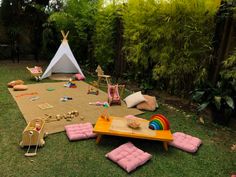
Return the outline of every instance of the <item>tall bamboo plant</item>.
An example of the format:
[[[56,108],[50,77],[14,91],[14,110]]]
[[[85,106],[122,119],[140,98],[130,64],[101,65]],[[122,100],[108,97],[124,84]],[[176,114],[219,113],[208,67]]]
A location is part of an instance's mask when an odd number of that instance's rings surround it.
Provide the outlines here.
[[[96,62],[102,65],[105,69],[109,69],[114,68],[115,58],[116,60],[117,49],[116,44],[117,46],[117,37],[119,29],[117,26],[117,23],[120,18],[122,10],[122,5],[117,5],[113,3],[105,5],[104,7],[105,2],[104,1],[100,1],[100,6],[98,12],[98,14],[96,20],[96,32],[93,39],[95,47],[94,55],[96,59]]]
[[[133,0],[129,0],[123,16],[124,20],[124,33],[125,43],[124,48],[127,60],[137,64],[141,70],[151,72],[153,79],[158,80],[164,83],[166,89],[176,92],[182,90],[186,91],[190,90],[200,82],[206,78],[206,71],[212,50],[212,43],[215,25],[214,20],[214,16],[220,3],[208,0],[176,0],[164,1],[148,0],[150,1],[141,0],[137,1]]]

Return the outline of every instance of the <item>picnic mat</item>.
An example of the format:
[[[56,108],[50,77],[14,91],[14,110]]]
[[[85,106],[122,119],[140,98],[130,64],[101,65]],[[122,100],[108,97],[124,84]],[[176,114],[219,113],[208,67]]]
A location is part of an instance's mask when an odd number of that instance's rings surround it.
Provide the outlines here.
[[[66,81],[70,80],[75,74],[68,74],[61,73],[57,74],[53,74],[48,78],[52,80],[57,80]]]
[[[107,101],[107,94],[99,89],[99,95],[87,94],[88,88],[88,84],[82,81],[76,81],[77,88],[72,88],[64,87],[65,82],[47,83],[31,84],[27,85],[29,90],[23,91],[14,91],[10,87],[9,90],[15,100],[27,123],[35,118],[39,118],[43,119],[47,118],[47,115],[51,115],[53,116],[65,114],[71,111],[78,111],[80,115],[69,121],[63,119],[56,121],[46,123],[45,128],[46,132],[50,134],[59,132],[64,131],[64,126],[69,124],[89,122],[95,124],[97,119],[104,108],[99,106],[93,105],[89,105],[89,102],[103,101]],[[121,105],[115,105],[108,108],[109,114],[113,116],[118,116],[120,117],[131,114],[132,115],[136,115],[144,113],[135,108],[127,108],[123,100]],[[73,100],[62,101],[60,99],[64,97],[71,97]]]

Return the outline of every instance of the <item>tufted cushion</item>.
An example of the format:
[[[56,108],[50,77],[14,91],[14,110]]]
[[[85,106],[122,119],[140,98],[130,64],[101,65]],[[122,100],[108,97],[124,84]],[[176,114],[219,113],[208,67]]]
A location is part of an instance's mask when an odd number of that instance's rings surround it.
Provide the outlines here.
[[[121,167],[129,173],[130,172],[137,168],[137,167],[142,165],[148,161],[150,158],[151,160],[152,155],[139,149],[132,144],[132,143],[129,142],[122,145],[117,148],[106,154],[107,159],[108,158],[119,165]]]
[[[146,101],[139,103],[136,107],[138,108],[136,109],[151,111],[155,111],[155,110],[157,106],[157,104],[156,97],[147,95],[143,95]]]
[[[202,141],[198,138],[185,134],[181,132],[177,132],[173,134],[173,138],[174,140],[168,144],[170,145],[183,150],[188,152],[193,153],[197,151],[199,146],[201,145]]]
[[[93,133],[93,127],[91,123],[80,123],[82,124],[78,124],[66,125],[65,127],[66,133],[70,141],[85,139],[96,137],[96,135],[97,134]]]
[[[124,100],[126,103],[128,108],[134,107],[135,106],[140,103],[144,101],[146,101],[144,97],[141,92],[141,91],[134,93],[126,97]]]

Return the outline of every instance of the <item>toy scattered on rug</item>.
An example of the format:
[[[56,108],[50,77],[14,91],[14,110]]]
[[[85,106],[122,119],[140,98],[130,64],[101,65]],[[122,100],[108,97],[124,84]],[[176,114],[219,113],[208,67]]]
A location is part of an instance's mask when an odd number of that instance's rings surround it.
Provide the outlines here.
[[[29,100],[31,101],[35,101],[41,98],[38,96],[32,96],[34,97],[30,97]]]
[[[54,88],[47,88],[47,91],[54,91],[56,89]]]
[[[97,87],[95,82],[91,82],[88,86],[88,89],[87,94],[91,94],[98,95],[99,93],[98,87]]]
[[[71,111],[61,115],[62,114],[52,115],[45,114],[46,118],[44,119],[46,123],[54,122],[55,121],[59,121],[63,119],[65,119],[67,121],[72,121],[73,118],[74,120],[74,118],[79,116],[79,112],[76,110],[72,111]],[[81,117],[81,121],[82,120],[85,118]]]
[[[93,127],[91,123],[83,123],[79,124],[75,124],[67,125],[65,127],[66,133],[70,141],[81,140],[83,139],[94,138],[97,136],[94,132],[93,134]]]
[[[54,107],[48,103],[44,103],[37,106],[40,107],[38,108],[45,110],[46,109],[50,109]]]
[[[65,85],[64,83],[64,87],[72,88],[76,88],[77,86],[76,85],[72,80],[71,78]]]
[[[25,93],[14,96],[18,98],[21,97],[28,96],[37,95],[39,93],[37,92],[34,92],[30,93]]]
[[[39,81],[41,76],[43,72],[42,67],[38,66],[35,66],[31,68],[27,67],[26,67],[29,72],[30,72],[33,77],[35,77],[36,81]]]
[[[108,121],[110,120],[109,111],[108,113],[109,104],[104,104],[103,106],[103,110],[98,109],[98,110],[100,113],[100,117]]]
[[[173,135],[173,139],[174,139],[173,141],[168,143],[169,145],[180,149],[187,152],[191,153],[195,153],[198,149],[199,147],[202,143],[201,139],[200,139],[196,137],[191,136],[181,132],[175,132]]]
[[[44,129],[45,121],[41,119],[35,119],[31,121],[30,121],[27,126],[24,130],[22,134],[22,140],[20,143],[20,145],[21,147],[28,146],[27,152],[25,154],[26,157],[36,156],[38,147],[40,147],[44,146],[45,142],[43,138],[48,134],[44,131]],[[34,152],[30,152],[31,146],[35,146],[35,148]]]
[[[89,102],[89,105],[94,105],[98,106],[109,107],[109,106],[108,102],[102,102],[98,101],[96,102]]]
[[[135,146],[130,142],[128,142],[116,148],[110,152],[105,155],[105,156],[111,160],[115,163],[116,163],[122,168],[129,173],[130,172],[134,170],[138,167],[146,163],[146,162],[152,158],[152,155],[148,153],[143,151]]]
[[[121,98],[119,94],[119,88],[118,84],[114,85],[108,84],[108,91],[107,89],[108,96],[108,100],[110,107],[112,104],[116,104],[121,105]]]
[[[63,102],[69,101],[67,100],[72,100],[74,98],[71,97],[65,96],[59,99]]]
[[[149,128],[153,130],[169,130],[170,128],[170,124],[167,118],[161,114],[157,114],[153,115],[150,119]]]
[[[15,80],[10,82],[6,85],[10,88],[12,88],[16,85],[23,85],[24,83],[24,81],[20,80]]]

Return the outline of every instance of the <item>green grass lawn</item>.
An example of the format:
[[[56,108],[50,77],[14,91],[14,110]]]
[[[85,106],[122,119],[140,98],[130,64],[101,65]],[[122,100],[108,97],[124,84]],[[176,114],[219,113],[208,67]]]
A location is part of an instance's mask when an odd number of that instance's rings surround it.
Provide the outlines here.
[[[174,148],[170,147],[168,152],[165,151],[161,142],[123,138],[108,136],[104,136],[100,144],[95,144],[95,139],[73,142],[69,142],[65,132],[49,135],[46,139],[45,147],[39,149],[36,157],[27,157],[23,156],[27,149],[21,149],[19,145],[22,131],[26,127],[26,123],[14,100],[7,89],[6,85],[10,80],[23,79],[27,84],[36,82],[30,78],[30,75],[24,66],[32,66],[35,64],[29,63],[13,64],[9,62],[0,62],[0,176],[3,177],[25,176],[30,177],[54,177],[76,176],[80,177],[85,176],[96,177],[94,176],[106,177],[110,176],[115,177],[122,176],[158,177],[156,176],[167,177],[225,177],[229,176],[234,172],[236,175],[236,152],[230,149],[231,145],[236,143],[236,131],[206,122],[204,125],[199,123],[197,118],[194,114],[175,109],[171,109],[167,106],[162,104],[156,112],[147,112],[140,117],[149,118],[152,114],[159,113],[163,114],[170,120],[172,132],[180,131],[201,138],[204,143],[196,154],[190,154]],[[136,146],[152,154],[152,158],[147,164],[128,174],[115,164],[105,158],[105,154],[120,145],[130,141]],[[41,82],[50,82],[47,79]]]

